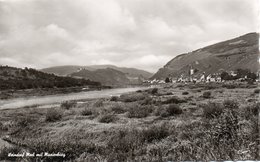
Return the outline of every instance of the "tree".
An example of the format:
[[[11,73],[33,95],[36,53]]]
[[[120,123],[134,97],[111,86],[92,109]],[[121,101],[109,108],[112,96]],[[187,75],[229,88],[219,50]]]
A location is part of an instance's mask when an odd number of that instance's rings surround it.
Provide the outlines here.
[[[221,80],[231,80],[232,79],[232,75],[231,77],[227,72],[223,71],[225,72],[222,72],[220,76],[221,78]]]
[[[170,82],[170,78],[168,77],[166,77],[165,82],[165,83],[169,83]]]

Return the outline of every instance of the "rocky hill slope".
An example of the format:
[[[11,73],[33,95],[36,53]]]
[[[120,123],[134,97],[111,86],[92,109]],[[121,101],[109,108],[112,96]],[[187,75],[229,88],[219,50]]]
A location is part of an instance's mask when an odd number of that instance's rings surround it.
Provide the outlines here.
[[[254,72],[258,71],[259,67],[258,59],[259,55],[259,45],[258,41],[259,35],[258,33],[250,33],[245,35],[229,40],[208,46],[204,48],[199,49],[192,52],[179,55],[174,58],[170,61],[162,68],[156,73],[154,75],[152,78],[163,79],[168,76],[177,77],[183,74],[187,74],[192,66],[193,70],[194,69],[197,74],[205,72],[206,73],[214,73],[218,72],[222,70],[228,71],[235,70],[239,68],[244,69],[248,69]]]

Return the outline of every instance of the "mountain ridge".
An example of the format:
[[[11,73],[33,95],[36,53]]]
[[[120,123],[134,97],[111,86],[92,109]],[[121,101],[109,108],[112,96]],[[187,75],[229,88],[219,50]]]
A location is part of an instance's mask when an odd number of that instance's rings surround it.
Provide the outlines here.
[[[144,70],[139,69],[135,68],[122,67],[118,67],[114,65],[91,65],[87,66],[69,65],[66,65],[62,66],[55,66],[47,68],[41,69],[39,70],[48,73],[53,73],[57,75],[60,75],[65,76],[78,71],[81,69],[86,69],[92,71],[94,71],[98,69],[102,69],[111,68],[122,72],[127,74],[128,76],[133,77],[139,77],[141,74],[145,79],[150,78],[153,74]]]
[[[77,72],[70,74],[69,76],[78,78],[82,78],[92,80],[98,82],[99,82],[103,85],[114,86],[118,86],[127,85],[131,83],[130,79],[126,76],[126,74],[120,71],[116,70],[112,68],[108,68],[104,69],[98,69],[93,71],[85,69],[83,69]]]

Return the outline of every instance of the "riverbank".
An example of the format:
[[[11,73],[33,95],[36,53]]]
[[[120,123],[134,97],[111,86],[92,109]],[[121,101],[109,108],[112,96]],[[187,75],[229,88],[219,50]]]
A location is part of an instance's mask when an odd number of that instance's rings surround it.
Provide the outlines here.
[[[52,95],[34,96],[29,96],[14,98],[12,99],[0,100],[0,109],[13,109],[17,108],[38,107],[43,105],[58,104],[59,104],[64,101],[77,100],[93,99],[98,98],[107,98],[113,96],[118,96],[124,93],[133,92],[139,90],[147,89],[147,87],[131,87],[127,88],[120,88],[104,89],[92,90],[85,91],[83,90],[78,92],[64,93],[53,93]]]
[[[259,106],[258,102],[260,90],[254,87],[250,88],[231,87],[230,89],[220,84],[216,85],[206,84],[201,85],[195,84],[166,84],[161,88],[155,88],[139,90],[118,96],[80,101],[70,101],[48,106],[40,109],[36,107],[30,107],[23,109],[17,109],[1,110],[0,116],[2,137],[7,141],[10,141],[18,146],[4,149],[0,152],[0,160],[8,159],[3,152],[14,151],[20,152],[19,146],[26,147],[28,152],[46,152],[55,153],[59,152],[67,154],[63,160],[84,161],[96,161],[94,159],[112,161],[128,161],[132,160],[141,161],[166,161],[201,160],[205,161],[216,160],[254,160],[259,159],[259,128],[258,121]],[[59,159],[61,157],[51,158],[43,157],[39,159],[47,161]]]
[[[113,87],[105,86],[90,87],[86,86],[79,86],[81,87],[76,87],[58,88],[42,88],[34,89],[16,90],[1,90],[0,93],[0,100],[3,100],[15,98],[20,98],[34,96],[42,96],[60,94],[64,94],[80,92],[84,92],[89,91],[106,89],[110,89]]]

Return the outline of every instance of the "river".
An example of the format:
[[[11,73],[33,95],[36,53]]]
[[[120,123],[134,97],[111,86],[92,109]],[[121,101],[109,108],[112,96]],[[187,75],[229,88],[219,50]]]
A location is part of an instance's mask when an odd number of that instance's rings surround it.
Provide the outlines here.
[[[79,92],[75,93],[63,94],[54,95],[40,96],[34,96],[21,98],[17,98],[4,100],[0,100],[0,109],[10,109],[19,108],[27,106],[40,105],[45,105],[59,103],[63,101],[72,100],[90,99],[97,98],[105,98],[113,96],[117,96],[123,94],[123,93],[134,92],[134,91],[147,89],[149,87],[134,87],[130,88],[122,88],[108,89],[97,91]]]

